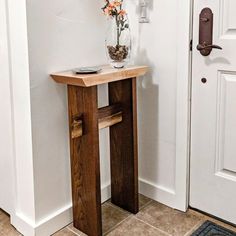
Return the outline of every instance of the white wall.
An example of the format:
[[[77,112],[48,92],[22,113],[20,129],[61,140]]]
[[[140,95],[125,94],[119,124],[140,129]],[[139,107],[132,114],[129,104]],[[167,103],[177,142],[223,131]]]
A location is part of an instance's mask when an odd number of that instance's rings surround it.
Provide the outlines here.
[[[28,32],[30,68],[32,121],[34,166],[35,186],[36,218],[36,222],[39,223],[54,214],[58,210],[71,207],[71,197],[70,174],[68,129],[67,112],[67,101],[66,86],[57,84],[49,78],[49,73],[85,65],[104,64],[106,61],[104,49],[105,19],[102,14],[100,1],[56,0],[42,0],[38,1],[27,1]],[[107,131],[101,131],[101,153],[102,185],[106,193],[108,189],[105,187],[110,184],[109,173],[109,150],[103,147],[109,146],[108,143]],[[106,105],[107,103],[105,87],[101,86],[99,89],[99,106]]]

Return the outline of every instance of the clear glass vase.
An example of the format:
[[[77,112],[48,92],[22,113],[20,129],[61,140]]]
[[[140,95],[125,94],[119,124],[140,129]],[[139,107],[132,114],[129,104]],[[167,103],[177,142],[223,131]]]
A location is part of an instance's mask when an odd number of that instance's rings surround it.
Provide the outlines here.
[[[126,14],[121,20],[117,17],[113,17],[108,20],[108,28],[106,40],[106,51],[109,63],[110,63],[112,67],[117,68],[122,68],[127,65],[130,59],[131,47],[131,37],[129,24],[128,19]]]

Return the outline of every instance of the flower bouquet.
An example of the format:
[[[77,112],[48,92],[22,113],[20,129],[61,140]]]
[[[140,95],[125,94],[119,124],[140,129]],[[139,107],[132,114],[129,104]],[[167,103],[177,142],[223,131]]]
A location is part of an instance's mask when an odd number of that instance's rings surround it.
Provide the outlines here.
[[[108,18],[110,21],[109,28],[106,41],[106,47],[109,60],[113,67],[120,68],[124,67],[127,63],[129,59],[130,52],[131,46],[131,40],[128,20],[126,11],[123,8],[123,0],[115,0],[111,1],[109,0],[105,0],[105,5],[102,9],[104,13]]]

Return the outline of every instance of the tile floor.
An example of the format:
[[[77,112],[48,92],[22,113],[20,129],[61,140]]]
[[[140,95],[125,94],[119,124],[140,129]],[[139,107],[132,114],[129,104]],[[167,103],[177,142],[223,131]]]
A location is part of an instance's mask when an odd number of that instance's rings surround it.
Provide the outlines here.
[[[189,236],[194,231],[206,220],[210,220],[234,231],[236,231],[236,227],[231,226],[218,221],[195,211],[189,209],[187,213],[183,213],[165,206],[142,195],[140,195],[140,211],[137,215],[133,215],[113,205],[109,201],[103,204],[102,208],[103,218],[103,231],[105,236]],[[9,217],[4,212],[0,210],[0,236],[17,236],[21,235],[10,224]],[[81,233],[70,224],[65,228],[54,234],[54,236],[85,236],[85,234]]]

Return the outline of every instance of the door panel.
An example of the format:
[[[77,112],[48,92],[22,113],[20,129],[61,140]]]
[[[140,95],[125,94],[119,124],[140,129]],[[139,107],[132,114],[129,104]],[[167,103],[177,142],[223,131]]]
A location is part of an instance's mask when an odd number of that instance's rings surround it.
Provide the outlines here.
[[[190,181],[190,205],[193,207],[236,224],[236,124],[236,13],[236,0],[195,0],[194,5],[193,48],[192,102],[191,146]],[[202,9],[207,7],[211,8],[214,15],[213,43],[221,46],[223,50],[219,50],[213,49],[210,55],[205,57],[200,54],[196,48],[198,43],[199,31],[199,15]],[[201,78],[206,78],[207,82],[203,83]]]
[[[236,1],[234,0],[221,0],[220,5],[220,18],[221,22],[219,25],[221,29],[220,31],[221,35],[220,35],[221,37],[226,39],[229,38],[236,38],[236,16],[235,12],[236,6]]]
[[[217,125],[217,131],[216,136],[217,140],[216,153],[216,174],[225,173],[229,175],[236,176],[236,160],[235,156],[236,152],[236,114],[235,110],[236,106],[236,73],[228,74],[230,73],[220,72],[218,79],[218,92],[217,96],[218,100]]]

